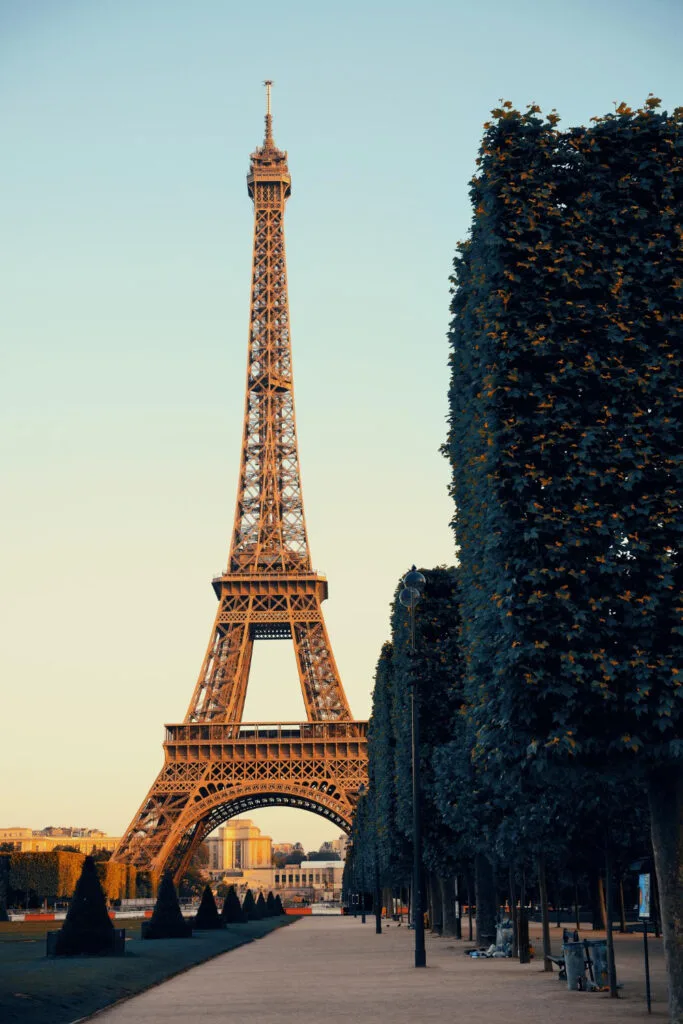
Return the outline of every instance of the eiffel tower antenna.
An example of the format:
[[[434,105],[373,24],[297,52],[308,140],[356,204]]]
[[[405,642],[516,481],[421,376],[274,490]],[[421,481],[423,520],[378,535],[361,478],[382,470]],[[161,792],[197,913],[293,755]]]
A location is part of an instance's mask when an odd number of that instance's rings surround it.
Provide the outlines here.
[[[256,807],[284,805],[309,809],[349,831],[360,785],[367,784],[367,722],[353,720],[331,647],[321,607],[328,594],[327,579],[312,569],[302,495],[296,425],[284,229],[284,207],[292,191],[286,151],[278,150],[272,138],[271,81],[266,81],[265,142],[252,153],[246,186],[254,205],[254,224],[246,390],[236,507],[226,571],[211,582],[219,602],[206,653],[183,724],[166,725],[165,760],[161,771],[113,855],[113,859],[158,872],[170,867],[179,879],[197,844],[222,822]],[[246,723],[242,722],[254,642],[285,638],[293,644],[307,719],[304,723]]]
[[[273,144],[272,127],[271,98],[272,80],[265,80],[264,83],[266,90],[265,140],[264,145]]]

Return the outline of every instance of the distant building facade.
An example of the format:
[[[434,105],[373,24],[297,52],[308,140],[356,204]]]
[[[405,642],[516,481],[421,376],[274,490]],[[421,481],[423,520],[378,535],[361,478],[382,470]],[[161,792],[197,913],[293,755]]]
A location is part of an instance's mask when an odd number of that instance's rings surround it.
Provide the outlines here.
[[[311,861],[303,860],[300,865],[293,864],[287,865],[280,869],[274,869],[273,891],[280,894],[283,900],[295,902],[308,902],[335,901],[341,899],[342,880],[344,865],[343,861]]]
[[[18,827],[0,829],[0,844],[9,844],[17,852],[49,852],[59,846],[69,846],[85,854],[90,854],[97,850],[113,851],[119,841],[119,837],[112,837],[100,830],[83,828],[49,826],[42,830],[34,830]]]
[[[215,832],[204,842],[209,851],[209,868],[211,872],[240,871],[271,867],[273,850],[271,837],[262,835],[260,830],[250,819],[234,818]]]

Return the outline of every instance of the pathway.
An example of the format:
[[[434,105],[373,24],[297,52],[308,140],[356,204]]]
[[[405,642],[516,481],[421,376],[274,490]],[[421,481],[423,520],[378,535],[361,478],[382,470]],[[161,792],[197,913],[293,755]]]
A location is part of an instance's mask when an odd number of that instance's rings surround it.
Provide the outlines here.
[[[666,1021],[666,992],[661,942],[651,939],[651,951],[654,1003],[650,1018],[645,1008],[641,936],[616,936],[618,975],[624,983],[623,996],[618,1002],[601,993],[571,993],[555,974],[545,974],[538,960],[523,966],[512,960],[474,960],[463,955],[464,942],[428,936],[427,969],[412,968],[412,932],[392,924],[378,937],[371,917],[364,926],[355,918],[307,917],[267,937],[220,956],[97,1016],[97,1024],[235,1024],[250,1020],[257,1024],[346,1024],[350,1021],[390,1024],[455,1021],[482,1024],[622,1024]],[[556,933],[552,943],[559,948]]]

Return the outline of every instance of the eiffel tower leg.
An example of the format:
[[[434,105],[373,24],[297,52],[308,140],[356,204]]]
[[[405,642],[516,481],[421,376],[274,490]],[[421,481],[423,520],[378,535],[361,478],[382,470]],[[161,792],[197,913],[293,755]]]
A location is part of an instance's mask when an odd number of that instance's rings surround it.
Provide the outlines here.
[[[186,717],[186,721],[240,720],[246,696],[246,689],[253,648],[248,618],[243,615],[241,621],[223,621],[226,617],[219,607],[213,633]]]
[[[307,713],[309,720],[328,721],[339,721],[350,720],[352,716],[347,702],[329,640],[321,609],[318,605],[318,613],[304,621],[293,622],[292,634],[301,686]]]

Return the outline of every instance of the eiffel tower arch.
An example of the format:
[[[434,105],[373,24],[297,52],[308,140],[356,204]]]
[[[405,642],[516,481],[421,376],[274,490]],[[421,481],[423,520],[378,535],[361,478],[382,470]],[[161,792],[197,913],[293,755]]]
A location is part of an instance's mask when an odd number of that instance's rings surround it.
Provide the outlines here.
[[[327,580],[312,569],[302,497],[295,416],[283,213],[292,189],[286,154],[274,144],[268,81],[264,143],[253,152],[246,184],[255,209],[246,396],[236,508],[227,570],[212,582],[219,603],[207,650],[184,722],[166,726],[163,767],[114,852],[112,860],[131,863],[156,874],[170,868],[179,879],[198,844],[223,821],[259,807],[288,806],[313,811],[349,832],[360,784],[367,784],[367,722],[353,720],[329,641],[321,604],[328,594]],[[242,721],[254,642],[276,639],[292,639],[307,722],[247,723]]]

